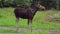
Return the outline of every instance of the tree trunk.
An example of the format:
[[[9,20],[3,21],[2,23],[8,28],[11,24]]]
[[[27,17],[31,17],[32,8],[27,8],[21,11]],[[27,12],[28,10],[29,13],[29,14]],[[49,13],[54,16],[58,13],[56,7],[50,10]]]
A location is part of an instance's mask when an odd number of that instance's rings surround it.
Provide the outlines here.
[[[56,0],[57,6],[56,7],[58,11],[59,9],[59,2],[60,1]]]

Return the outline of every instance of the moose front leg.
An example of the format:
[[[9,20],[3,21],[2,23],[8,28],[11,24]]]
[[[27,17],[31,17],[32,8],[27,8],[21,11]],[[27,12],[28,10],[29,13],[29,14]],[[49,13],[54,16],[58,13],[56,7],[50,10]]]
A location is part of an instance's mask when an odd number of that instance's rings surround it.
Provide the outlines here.
[[[16,31],[18,31],[18,26],[19,18],[16,18]]]
[[[31,30],[32,33],[32,19],[28,19],[28,23],[29,27]]]

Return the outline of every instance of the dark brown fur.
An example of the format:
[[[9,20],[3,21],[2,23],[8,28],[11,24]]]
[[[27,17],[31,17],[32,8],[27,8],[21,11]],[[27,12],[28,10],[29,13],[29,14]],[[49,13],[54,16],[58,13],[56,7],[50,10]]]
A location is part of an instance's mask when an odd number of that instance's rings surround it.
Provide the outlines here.
[[[45,7],[39,4],[34,4],[33,7],[25,8],[16,8],[14,12],[17,19],[16,21],[18,24],[19,18],[28,19],[28,26],[30,22],[31,24],[32,22],[32,20],[35,14],[38,10],[39,9],[44,9],[46,8],[42,8]],[[43,7],[41,7],[41,6],[42,6]]]

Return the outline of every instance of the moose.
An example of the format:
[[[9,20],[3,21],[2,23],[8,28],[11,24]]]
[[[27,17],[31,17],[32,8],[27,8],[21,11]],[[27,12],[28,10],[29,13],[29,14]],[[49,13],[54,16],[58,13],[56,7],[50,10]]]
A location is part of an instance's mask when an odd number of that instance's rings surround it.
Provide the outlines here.
[[[34,3],[32,7],[24,8],[20,8],[22,7],[15,8],[14,13],[16,17],[16,25],[17,29],[15,30],[18,30],[18,26],[19,18],[28,19],[28,25],[31,25],[32,23],[32,21],[36,12],[40,9],[44,9],[45,11],[45,7],[39,4],[40,3],[35,3],[35,5]]]

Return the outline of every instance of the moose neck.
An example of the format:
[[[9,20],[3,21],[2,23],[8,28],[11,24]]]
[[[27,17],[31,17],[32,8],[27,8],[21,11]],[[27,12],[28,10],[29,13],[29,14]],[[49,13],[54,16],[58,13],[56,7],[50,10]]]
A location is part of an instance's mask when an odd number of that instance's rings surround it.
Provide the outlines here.
[[[38,10],[38,8],[36,7],[30,7],[34,10],[33,11],[37,12]]]
[[[31,7],[33,11],[32,11],[34,15],[35,15],[35,14],[38,10],[38,8],[36,7]]]
[[[36,7],[31,8],[33,9],[34,15],[35,15],[38,10],[38,8]]]

